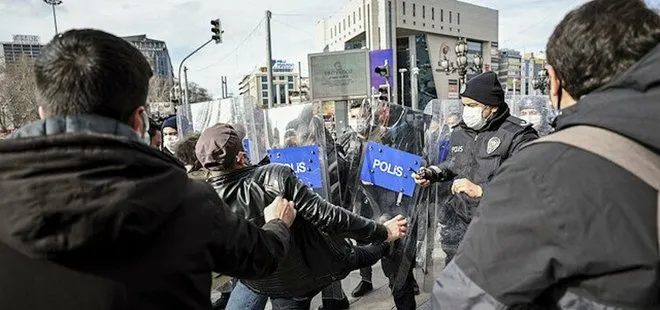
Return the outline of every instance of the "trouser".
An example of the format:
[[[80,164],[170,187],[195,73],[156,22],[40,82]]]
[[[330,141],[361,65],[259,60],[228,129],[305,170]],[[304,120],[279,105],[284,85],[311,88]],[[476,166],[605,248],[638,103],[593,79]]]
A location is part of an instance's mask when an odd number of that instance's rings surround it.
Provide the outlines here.
[[[359,273],[361,277],[361,281],[369,283],[372,283],[372,272],[373,274],[372,266],[368,266],[368,267],[361,268],[359,271]],[[358,245],[361,246],[365,246],[368,244],[358,242]]]
[[[307,298],[289,298],[285,299],[275,298],[271,300],[272,308],[274,310],[309,310],[311,306],[311,298],[305,297]]]
[[[445,262],[446,267],[454,257],[457,252],[459,246],[466,232],[467,228],[467,224],[460,221],[457,221],[448,226],[441,230],[441,246],[446,255]]]
[[[340,271],[340,273],[346,273],[367,266],[371,266],[381,259],[388,249],[388,245],[384,244],[369,246],[361,246],[353,247],[350,252],[344,260],[345,264]],[[268,297],[264,295],[254,292],[241,282],[239,282],[234,289],[229,300],[226,310],[264,310]],[[275,301],[279,299],[278,303],[287,309],[304,309],[299,307],[305,306],[305,299],[311,300],[311,298],[302,298],[292,297],[290,298],[282,298],[272,299],[273,309],[280,309],[275,307]],[[314,296],[320,292],[312,292]],[[290,300],[288,303],[283,300]],[[290,308],[295,306],[299,308]]]
[[[336,300],[342,300],[347,297],[344,293],[342,286],[341,281],[336,281],[331,284],[322,290],[321,295],[322,293],[322,299],[325,300],[331,299]]]
[[[393,297],[397,310],[412,310],[416,309],[416,305],[414,289],[415,281],[413,273],[414,265],[414,261],[408,270],[399,270],[404,256],[403,242],[399,241],[395,242],[395,248],[394,255],[391,257],[382,259],[382,265],[383,271],[389,281],[389,286],[392,291]],[[397,277],[400,272],[405,272],[406,276],[404,284],[400,286],[395,285]]]

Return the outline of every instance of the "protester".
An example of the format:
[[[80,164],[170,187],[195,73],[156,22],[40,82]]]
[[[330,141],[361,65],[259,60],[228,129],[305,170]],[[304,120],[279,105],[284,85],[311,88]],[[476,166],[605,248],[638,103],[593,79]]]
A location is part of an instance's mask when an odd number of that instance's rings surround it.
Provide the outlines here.
[[[485,72],[468,81],[465,91],[461,94],[463,106],[463,121],[452,131],[450,139],[451,153],[447,162],[421,169],[419,174],[414,174],[415,181],[422,186],[427,186],[434,182],[444,182],[451,181],[451,196],[445,204],[441,218],[445,227],[441,230],[442,248],[446,255],[445,263],[448,264],[453,258],[478,205],[485,187],[489,182],[497,169],[526,143],[539,137],[530,124],[510,114],[508,105],[504,100],[504,92],[496,74],[492,72]]]
[[[258,166],[249,165],[243,146],[236,131],[228,124],[218,124],[205,130],[198,141],[196,152],[201,163],[215,175],[211,181],[221,198],[228,203],[234,212],[258,225],[262,225],[261,204],[269,202],[278,194],[295,202],[301,217],[293,228],[294,244],[291,253],[275,274],[262,280],[240,282],[233,291],[227,309],[263,309],[267,296],[271,297],[273,309],[309,309],[311,298],[333,282],[346,276],[351,271],[374,263],[387,253],[390,244],[384,242],[397,240],[404,235],[407,221],[399,216],[382,225],[351,213],[324,200],[298,179],[291,168],[285,165],[269,164]],[[349,238],[380,243],[370,247],[352,247],[342,238]]]
[[[255,279],[272,274],[286,255],[291,241],[289,228],[295,217],[295,210],[289,201],[277,199],[264,212],[264,224],[261,229],[230,212],[210,185],[188,179],[183,167],[173,158],[150,147],[147,133],[149,124],[145,106],[152,71],[143,55],[127,41],[102,31],[85,29],[62,32],[45,46],[36,62],[35,71],[38,110],[42,120],[24,126],[0,144],[0,222],[0,300],[4,309],[90,309],[210,309],[211,271],[247,279]]]
[[[152,120],[150,118],[149,125],[149,131],[148,131],[150,139],[150,146],[156,149],[161,150],[162,146],[162,133],[159,126]]]
[[[177,122],[177,116],[172,116],[172,117],[165,119],[162,125],[163,146],[163,151],[171,155],[174,155],[176,145],[179,141],[179,136]]]
[[[196,180],[206,181],[210,176],[209,171],[202,167],[201,163],[198,160],[195,153],[195,147],[199,138],[200,134],[194,134],[186,137],[178,143],[175,147],[175,151],[174,156],[178,159],[183,163],[185,167],[189,177]]]
[[[641,179],[599,155],[562,143],[545,142],[528,146],[506,162],[484,192],[478,215],[472,223],[454,260],[442,273],[435,286],[430,309],[505,309],[517,307],[528,309],[660,309],[660,256],[658,252],[658,193]],[[594,126],[628,137],[653,153],[660,155],[660,54],[660,16],[640,0],[594,0],[586,3],[568,13],[555,29],[546,47],[552,106],[562,112],[556,119],[556,132],[548,137],[558,136],[581,125]],[[629,155],[622,153],[602,155],[613,157]]]

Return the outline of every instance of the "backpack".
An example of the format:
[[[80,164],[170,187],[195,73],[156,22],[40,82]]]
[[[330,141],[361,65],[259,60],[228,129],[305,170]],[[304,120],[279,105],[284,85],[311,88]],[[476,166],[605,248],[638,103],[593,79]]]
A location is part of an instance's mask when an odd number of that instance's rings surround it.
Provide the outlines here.
[[[583,150],[608,160],[626,170],[638,178],[642,180],[658,192],[658,206],[657,219],[658,227],[657,229],[658,245],[660,249],[660,155],[653,152],[644,146],[630,139],[612,131],[592,126],[580,125],[561,130],[545,137],[530,142],[527,146],[540,143],[551,142],[566,144]]]

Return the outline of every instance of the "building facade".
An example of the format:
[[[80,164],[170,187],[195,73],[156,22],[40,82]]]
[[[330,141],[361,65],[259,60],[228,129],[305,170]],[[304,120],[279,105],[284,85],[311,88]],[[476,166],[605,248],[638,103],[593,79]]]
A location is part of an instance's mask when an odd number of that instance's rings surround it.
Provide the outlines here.
[[[519,51],[507,48],[499,50],[499,68],[498,75],[501,83],[507,94],[521,94],[522,84],[522,56]]]
[[[0,42],[0,65],[16,63],[23,57],[38,58],[44,45],[40,44],[40,39],[38,36],[28,35],[14,35],[12,42]]]
[[[363,48],[374,50],[393,49],[393,72],[396,76],[392,90],[393,100],[422,110],[431,99],[457,97],[453,85],[457,85],[458,77],[456,73],[447,74],[441,70],[439,63],[446,56],[451,62],[456,60],[454,48],[459,38],[464,37],[468,42],[468,62],[472,64],[474,55],[480,55],[483,60],[483,70],[491,70],[491,51],[493,47],[497,48],[499,11],[455,0],[350,0],[340,13],[319,22],[316,29],[316,48],[320,51],[336,51]],[[403,98],[400,100],[399,85],[404,87]],[[403,76],[399,73],[399,69],[407,69]],[[443,50],[449,51],[445,56]]]
[[[547,64],[545,54],[542,52],[538,53],[525,53],[522,59],[522,82],[521,93],[524,95],[541,95],[542,91],[532,88],[532,81],[537,78],[540,71],[544,69],[546,64]]]
[[[273,105],[294,103],[300,95],[295,92],[301,92],[299,74],[294,71],[295,65],[286,62],[281,60],[273,60],[273,94],[274,100]],[[267,67],[263,66],[258,68],[254,71],[243,78],[239,84],[239,95],[253,98],[255,102],[259,102],[263,105],[268,105],[268,80]]]
[[[165,42],[147,38],[146,34],[133,36],[124,37],[122,38],[135,46],[147,59],[152,69],[155,77],[156,76],[173,79],[174,75],[173,68],[170,56]]]

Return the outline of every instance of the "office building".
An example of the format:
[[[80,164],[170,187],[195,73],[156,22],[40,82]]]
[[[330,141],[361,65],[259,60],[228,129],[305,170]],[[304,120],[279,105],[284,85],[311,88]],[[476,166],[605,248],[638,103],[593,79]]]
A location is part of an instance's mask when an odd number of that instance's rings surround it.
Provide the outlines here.
[[[521,93],[524,95],[540,95],[543,93],[539,90],[537,90],[532,87],[532,81],[538,77],[539,72],[545,68],[546,63],[546,58],[545,53],[541,52],[539,53],[525,53],[525,54],[522,60],[522,82]]]
[[[19,61],[21,57],[28,57],[33,59],[39,56],[44,45],[41,44],[39,36],[29,35],[14,35],[12,42],[0,42],[0,65],[15,63]]]
[[[498,75],[501,83],[507,94],[521,94],[522,85],[522,56],[519,51],[507,48],[499,50],[499,66]]]
[[[432,99],[458,98],[458,76],[455,72],[448,75],[440,69],[440,62],[445,56],[443,50],[447,51],[446,57],[451,61],[456,61],[454,49],[459,38],[466,38],[468,45],[468,62],[472,64],[474,55],[479,55],[483,61],[482,70],[490,71],[492,59],[498,57],[490,51],[497,50],[498,32],[498,11],[493,9],[454,0],[350,0],[340,12],[329,18],[318,22],[316,30],[316,51],[336,51],[365,48],[373,51],[388,49],[393,51],[393,72],[396,76],[392,90],[393,99],[411,107],[413,102],[417,102],[416,108],[421,109]],[[398,86],[403,83],[404,89],[403,100],[397,99],[400,95]],[[408,69],[402,79],[398,69]]]
[[[300,83],[299,74],[294,71],[295,65],[286,62],[282,60],[273,60],[273,87],[274,98],[273,105],[284,104],[289,104],[293,101],[297,101],[299,96],[296,92],[301,91],[299,88]],[[251,97],[255,102],[259,102],[266,106],[268,105],[268,80],[267,67],[263,66],[258,68],[254,71],[243,78],[239,84],[239,95]]]
[[[147,38],[147,35],[137,35],[133,36],[123,37],[123,39],[129,42],[142,52],[147,59],[152,69],[155,77],[156,76],[167,78],[173,78],[174,76],[173,68],[170,56],[165,42]]]

